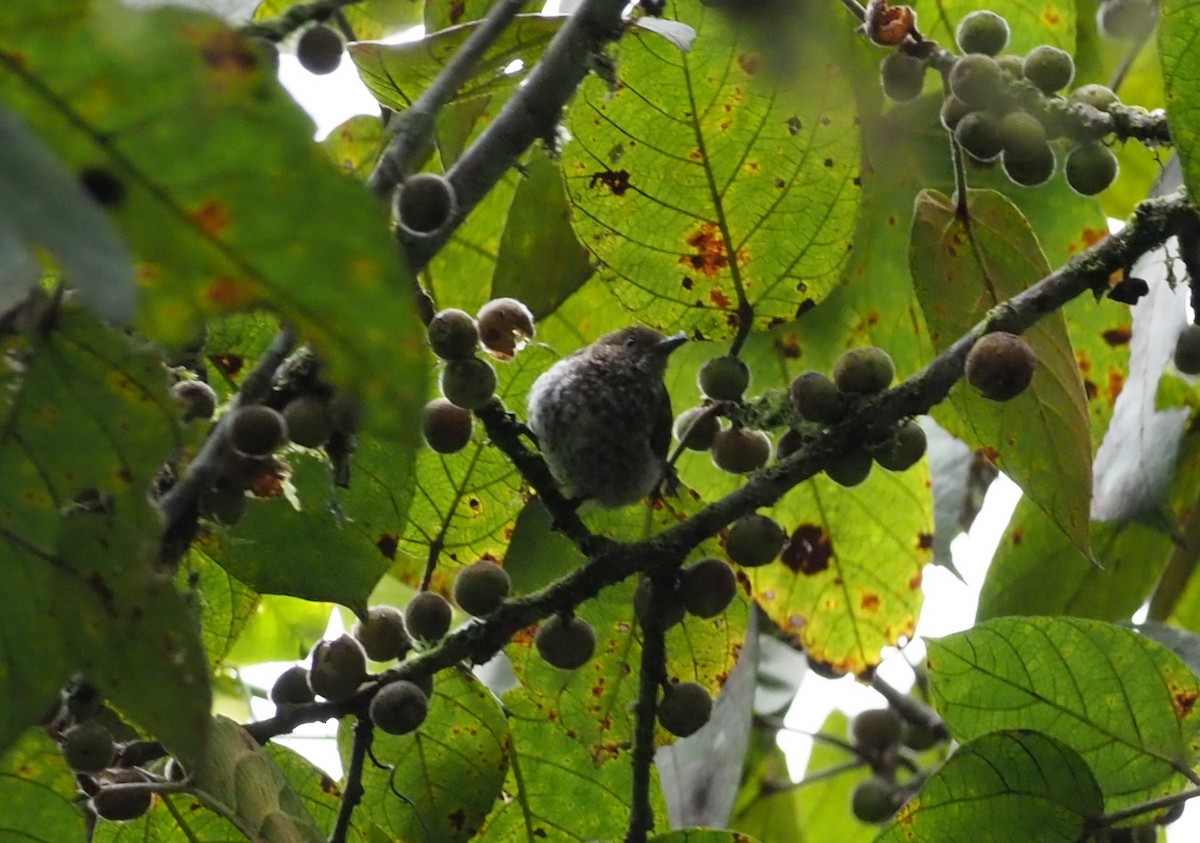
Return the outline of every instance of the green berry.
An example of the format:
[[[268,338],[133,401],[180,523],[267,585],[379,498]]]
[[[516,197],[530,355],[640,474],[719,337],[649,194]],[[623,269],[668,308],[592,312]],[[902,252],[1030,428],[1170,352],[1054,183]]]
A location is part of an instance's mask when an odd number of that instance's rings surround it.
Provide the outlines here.
[[[989,56],[977,52],[960,57],[955,63],[949,75],[949,84],[952,93],[970,107],[981,109],[993,106],[1003,97],[1005,90],[1005,75],[995,60]]]
[[[1043,124],[1036,118],[1024,111],[1014,111],[1007,114],[999,120],[997,127],[999,138],[1006,155],[1027,158],[1035,155],[1046,146],[1047,139]]]
[[[359,642],[370,660],[382,662],[403,658],[413,646],[405,625],[404,613],[396,607],[388,605],[377,605],[369,608],[365,619],[357,620],[351,633]]]
[[[215,411],[217,400],[216,394],[212,387],[203,381],[195,380],[181,380],[172,385],[171,394],[179,403],[183,410],[183,421],[210,419]]]
[[[685,609],[675,587],[660,590],[660,598],[653,610],[662,629],[668,629],[682,622],[685,614]],[[646,626],[651,616],[651,598],[652,580],[647,577],[640,581],[634,595],[634,607],[635,615],[642,626]]]
[[[890,471],[904,471],[916,464],[925,454],[927,447],[927,437],[924,430],[916,421],[908,420],[898,425],[891,435],[871,448],[870,452],[880,466]]]
[[[683,443],[684,447],[690,450],[702,451],[711,448],[717,434],[720,430],[720,421],[718,416],[710,412],[707,408],[698,406],[684,411],[676,418],[673,427],[673,434],[676,440]]]
[[[958,124],[972,110],[962,101],[951,94],[944,98],[940,111],[940,118],[943,126],[950,131],[954,131]]]
[[[834,364],[834,381],[838,389],[843,393],[855,395],[867,395],[881,392],[889,386],[895,376],[895,369],[891,358],[883,349],[876,347],[864,347],[852,349],[843,353]]]
[[[507,572],[500,566],[489,560],[480,560],[472,565],[461,570],[456,574],[453,586],[453,594],[454,600],[462,610],[475,617],[482,617],[496,610],[511,592],[511,580]]]
[[[309,72],[318,75],[325,75],[333,72],[340,64],[344,47],[340,34],[332,28],[323,24],[318,24],[307,29],[299,38],[296,49],[296,55],[302,67]]]
[[[864,710],[852,720],[850,728],[852,740],[856,746],[875,752],[883,752],[897,745],[900,741],[904,721],[895,711],[890,708]]]
[[[299,665],[295,665],[285,670],[277,677],[270,690],[269,695],[271,702],[280,707],[310,703],[314,701],[315,696],[309,684],[307,669]]]
[[[901,737],[901,742],[905,747],[918,752],[927,750],[942,742],[943,738],[922,724],[917,724],[910,721],[905,721]]]
[[[380,689],[370,702],[369,715],[374,726],[387,734],[400,735],[411,733],[419,728],[426,718],[429,704],[427,696],[417,684],[405,679],[389,683]]]
[[[994,56],[1000,53],[1008,44],[1010,31],[1007,21],[1000,15],[988,10],[970,12],[960,22],[956,32],[956,40],[960,50],[965,54],[975,53]]]
[[[423,591],[415,595],[409,602],[404,611],[405,626],[409,634],[414,638],[429,642],[435,641],[443,637],[449,630],[452,620],[452,608],[447,600],[435,592]]]
[[[349,635],[344,634],[335,639],[318,642],[313,650],[308,678],[309,686],[313,693],[335,703],[345,701],[351,698],[366,678],[366,655],[361,645]]]
[[[1045,143],[1027,155],[1005,152],[1002,160],[1005,173],[1016,184],[1028,187],[1035,187],[1048,181],[1053,174],[1055,166],[1055,155],[1049,144]]]
[[[477,316],[477,325],[481,343],[491,353],[499,359],[508,360],[514,356],[518,341],[523,341],[532,337],[535,331],[533,315],[527,306],[517,299],[505,297],[491,300],[482,307]]]
[[[153,802],[153,794],[148,790],[140,790],[110,789],[107,785],[120,785],[146,782],[143,776],[132,768],[119,768],[108,771],[102,778],[97,780],[99,790],[91,796],[89,803],[93,812],[101,819],[120,822],[137,819],[148,812]]]
[[[1100,111],[1107,113],[1111,107],[1120,103],[1119,97],[1109,88],[1103,85],[1093,83],[1081,86],[1072,91],[1068,99],[1072,102],[1087,105]]]
[[[841,419],[846,409],[843,394],[832,380],[821,372],[807,371],[794,378],[789,385],[789,396],[794,410],[802,419],[820,424],[835,424]]]
[[[1077,192],[1086,196],[1094,195],[1108,188],[1116,179],[1119,168],[1118,160],[1110,149],[1099,143],[1088,143],[1075,148],[1067,155],[1064,166],[1064,172],[1068,185]]]
[[[844,487],[851,487],[859,485],[866,480],[870,473],[873,463],[871,453],[864,448],[856,447],[834,460],[825,470],[827,476],[835,482]]]
[[[1000,155],[1003,149],[1000,138],[997,118],[988,112],[976,111],[967,114],[960,119],[954,131],[956,142],[974,159],[981,161],[991,161]]]
[[[1036,366],[1036,356],[1027,342],[1019,336],[1005,332],[993,332],[981,337],[972,348],[968,355],[965,366],[966,380],[986,398],[996,401],[1007,401],[1017,396],[1029,386]]]
[[[907,54],[899,52],[893,52],[884,58],[881,64],[881,83],[885,95],[896,102],[906,102],[918,98],[923,91],[926,66],[925,62]]]
[[[92,773],[105,769],[112,763],[115,757],[115,745],[112,733],[105,727],[96,721],[85,721],[68,728],[63,736],[62,751],[67,764],[73,770],[81,772]]]
[[[429,235],[441,228],[448,222],[456,207],[456,196],[452,184],[441,175],[430,173],[417,173],[408,177],[398,190],[396,201],[396,215],[401,226],[416,235]]]
[[[479,342],[479,336],[476,321],[467,313],[459,309],[451,308],[438,312],[427,326],[427,341],[436,356],[445,360],[469,358],[473,355]]]
[[[877,774],[858,784],[852,792],[851,799],[852,812],[857,819],[866,823],[882,823],[892,816],[897,807],[895,785]]]
[[[565,670],[574,670],[587,663],[593,656],[596,645],[596,635],[591,626],[581,618],[574,616],[565,619],[562,615],[553,615],[540,625],[534,637],[534,642],[540,656],[550,665]]]
[[[722,560],[714,558],[706,558],[683,570],[680,575],[679,598],[684,608],[688,613],[700,618],[712,618],[724,612],[736,595],[737,591],[736,577],[731,567]]]
[[[758,567],[773,561],[783,549],[787,536],[782,527],[769,517],[758,514],[751,514],[738,519],[731,525],[726,542],[726,552],[732,562],[743,567]]]
[[[750,372],[748,366],[738,357],[726,355],[708,360],[701,367],[697,377],[699,387],[703,394],[715,400],[739,401],[750,381]]]
[[[732,427],[719,431],[715,436],[711,451],[713,463],[722,470],[730,473],[741,474],[749,473],[763,467],[771,456],[771,442],[768,436],[763,432],[740,427]]]
[[[1200,325],[1188,324],[1178,336],[1174,352],[1174,363],[1177,370],[1181,373],[1187,375],[1195,375],[1200,374]]]
[[[713,701],[707,689],[695,682],[681,682],[666,686],[662,698],[659,702],[657,714],[659,722],[665,730],[679,737],[689,737],[709,722],[712,713]]]
[[[463,359],[447,360],[441,374],[440,385],[443,395],[453,404],[464,409],[475,410],[482,408],[493,398],[497,384],[496,372],[487,361],[476,357],[470,357]]]
[[[1067,87],[1074,77],[1074,64],[1070,54],[1058,48],[1047,45],[1042,45],[1032,50],[1025,58],[1023,64],[1023,75],[1045,94],[1053,94]]]
[[[1143,38],[1153,29],[1158,16],[1158,3],[1153,0],[1102,0],[1097,10],[1097,27],[1104,36],[1113,40],[1134,41]]]
[[[462,450],[470,441],[473,429],[473,417],[470,411],[455,405],[445,398],[438,398],[432,400],[425,405],[422,416],[422,432],[425,440],[431,449],[438,453],[446,454],[455,453]]]
[[[997,63],[1005,74],[1012,79],[1024,79],[1024,61],[1022,57],[1011,54],[996,56]]]
[[[284,444],[288,436],[286,422],[282,414],[272,408],[259,404],[240,407],[235,411],[230,421],[229,434],[230,443],[238,454],[254,458],[265,457]]]
[[[302,395],[289,402],[282,411],[287,427],[289,439],[294,443],[303,447],[316,448],[325,444],[334,433],[334,423],[327,400],[313,395]]]

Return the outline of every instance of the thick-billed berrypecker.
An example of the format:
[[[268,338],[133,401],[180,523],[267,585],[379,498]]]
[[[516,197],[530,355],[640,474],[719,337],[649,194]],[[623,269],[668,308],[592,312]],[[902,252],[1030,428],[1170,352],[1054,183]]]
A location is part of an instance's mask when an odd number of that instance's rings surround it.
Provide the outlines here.
[[[537,438],[544,459],[564,495],[570,499],[593,500],[605,508],[627,506],[647,496],[663,478],[673,422],[670,401],[663,380],[670,353],[687,340],[683,332],[668,337],[648,327],[633,326],[606,335],[594,343],[557,363],[535,381],[528,396],[528,425]]]

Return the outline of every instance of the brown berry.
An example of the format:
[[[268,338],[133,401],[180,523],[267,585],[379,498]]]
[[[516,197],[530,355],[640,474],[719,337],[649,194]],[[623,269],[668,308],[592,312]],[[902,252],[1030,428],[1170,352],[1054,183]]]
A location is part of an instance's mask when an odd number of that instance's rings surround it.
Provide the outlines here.
[[[713,700],[706,688],[696,682],[681,682],[666,686],[658,706],[657,714],[659,722],[668,732],[679,737],[689,737],[709,722],[712,712]]]
[[[244,456],[259,458],[268,456],[275,450],[284,444],[288,436],[286,421],[280,413],[272,408],[259,404],[244,406],[236,410],[230,422],[229,435],[230,442],[236,452]]]
[[[1031,382],[1037,361],[1033,350],[1022,337],[1006,332],[993,332],[981,337],[972,348],[966,360],[965,370],[967,381],[986,398],[996,401],[1006,401],[1014,398],[1025,390]]]
[[[462,450],[470,441],[473,429],[473,418],[470,410],[459,407],[444,398],[435,398],[425,405],[422,416],[422,430],[425,441],[434,452],[445,454],[455,453]]]
[[[369,608],[365,619],[357,620],[351,633],[362,646],[366,654],[371,660],[380,662],[403,658],[411,648],[412,644],[405,625],[404,613],[396,607],[388,605],[377,605]]]
[[[596,635],[590,624],[575,615],[565,619],[562,615],[553,615],[540,625],[534,637],[534,642],[540,656],[549,664],[560,669],[573,670],[588,662],[594,654],[596,643]]]
[[[408,734],[419,728],[426,718],[429,704],[427,696],[417,684],[406,680],[399,680],[387,684],[376,693],[371,702],[369,709],[369,715],[374,725],[382,731],[394,735]]]
[[[518,343],[532,338],[535,331],[533,315],[527,306],[517,299],[504,297],[489,301],[480,310],[477,316],[478,333],[483,346],[498,359],[509,360],[514,356]]]

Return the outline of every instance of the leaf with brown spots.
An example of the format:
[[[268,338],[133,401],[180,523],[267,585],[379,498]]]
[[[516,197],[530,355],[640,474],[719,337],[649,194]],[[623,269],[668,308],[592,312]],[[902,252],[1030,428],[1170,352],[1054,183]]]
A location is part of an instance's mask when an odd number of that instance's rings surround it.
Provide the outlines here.
[[[442,671],[434,678],[434,693],[425,722],[415,733],[397,737],[376,730],[372,752],[381,764],[396,766],[394,771],[367,762],[363,778],[365,793],[355,812],[355,821],[364,828],[376,825],[392,840],[433,840],[454,843],[474,837],[501,794],[514,748],[514,734],[495,696],[465,669]],[[344,766],[348,763],[353,737],[354,718],[344,717],[339,724],[338,745]],[[407,804],[396,796],[396,791],[414,799]]]
[[[1063,316],[1057,312],[1039,321],[1024,334],[1038,360],[1032,384],[1024,393],[1007,402],[988,401],[962,381],[952,391],[949,399],[931,411],[937,422],[974,448],[990,447],[998,454],[998,465],[1035,501],[1083,553],[1088,553],[1088,517],[1092,486],[1091,465],[1092,449],[1085,393]],[[968,201],[972,221],[968,227],[957,217],[953,201],[938,192],[924,191],[918,198],[911,239],[910,267],[919,300],[936,349],[945,349],[986,315],[989,309],[1048,275],[1051,270],[1034,232],[1023,214],[1003,195],[993,191],[970,191]]]
[[[792,317],[805,300],[820,301],[833,287],[857,213],[859,193],[852,184],[860,162],[849,80],[836,66],[849,62],[854,43],[844,25],[826,33],[818,15],[795,50],[800,72],[822,74],[823,84],[797,92],[769,71],[751,36],[730,26],[720,10],[682,2],[666,10],[699,33],[691,52],[665,51],[656,37],[634,29],[622,40],[615,91],[595,76],[585,81],[567,115],[572,141],[563,147],[563,168],[580,240],[604,268],[602,276],[624,305],[648,322],[701,332],[714,340],[734,335],[741,319],[739,288],[753,308],[756,327]],[[608,153],[621,148],[620,167],[612,166]]]
[[[931,698],[955,738],[964,742],[1001,729],[1029,729],[1043,733],[1077,751],[1089,765],[1104,796],[1104,811],[1116,811],[1162,794],[1181,790],[1188,782],[1178,767],[1194,768],[1198,759],[1196,738],[1200,715],[1190,703],[1200,691],[1196,676],[1177,656],[1157,642],[1126,628],[1102,622],[1066,617],[995,618],[965,632],[929,643]]]
[[[0,646],[8,655],[0,679],[0,749],[43,715],[58,687],[79,670],[89,676],[118,708],[173,749],[191,757],[203,746],[210,702],[207,662],[194,626],[179,621],[190,612],[172,583],[155,570],[161,526],[146,494],[163,461],[179,446],[178,410],[167,391],[167,374],[156,356],[139,343],[100,324],[76,307],[67,307],[38,336],[10,335],[0,340],[0,538],[0,554],[9,580],[0,600]]]
[[[421,22],[424,4],[408,0],[369,0],[369,2],[351,4],[340,11],[346,18],[356,37],[362,40],[379,39]],[[305,1],[303,0],[262,0],[255,9],[254,20],[262,20],[272,18]]]
[[[422,390],[422,347],[410,272],[399,259],[380,205],[359,183],[336,170],[312,140],[312,122],[276,80],[272,68],[244,37],[211,16],[176,7],[135,10],[121,4],[4,3],[0,28],[0,96],[75,172],[103,170],[123,187],[124,197],[107,211],[137,259],[140,305],[134,323],[141,334],[176,347],[191,342],[199,322],[263,307],[291,326],[320,353],[329,378],[341,386],[352,386],[365,397],[368,427],[412,444]],[[22,62],[6,58],[19,49]]]

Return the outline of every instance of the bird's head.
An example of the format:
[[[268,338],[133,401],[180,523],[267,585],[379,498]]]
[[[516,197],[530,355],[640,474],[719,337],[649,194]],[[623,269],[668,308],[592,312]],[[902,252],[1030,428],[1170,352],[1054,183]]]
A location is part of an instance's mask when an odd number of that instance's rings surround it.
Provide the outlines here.
[[[640,326],[632,326],[608,334],[600,338],[593,347],[595,353],[609,358],[631,360],[646,371],[657,373],[660,378],[665,373],[668,355],[687,340],[687,335],[681,331],[668,337],[650,327]]]

